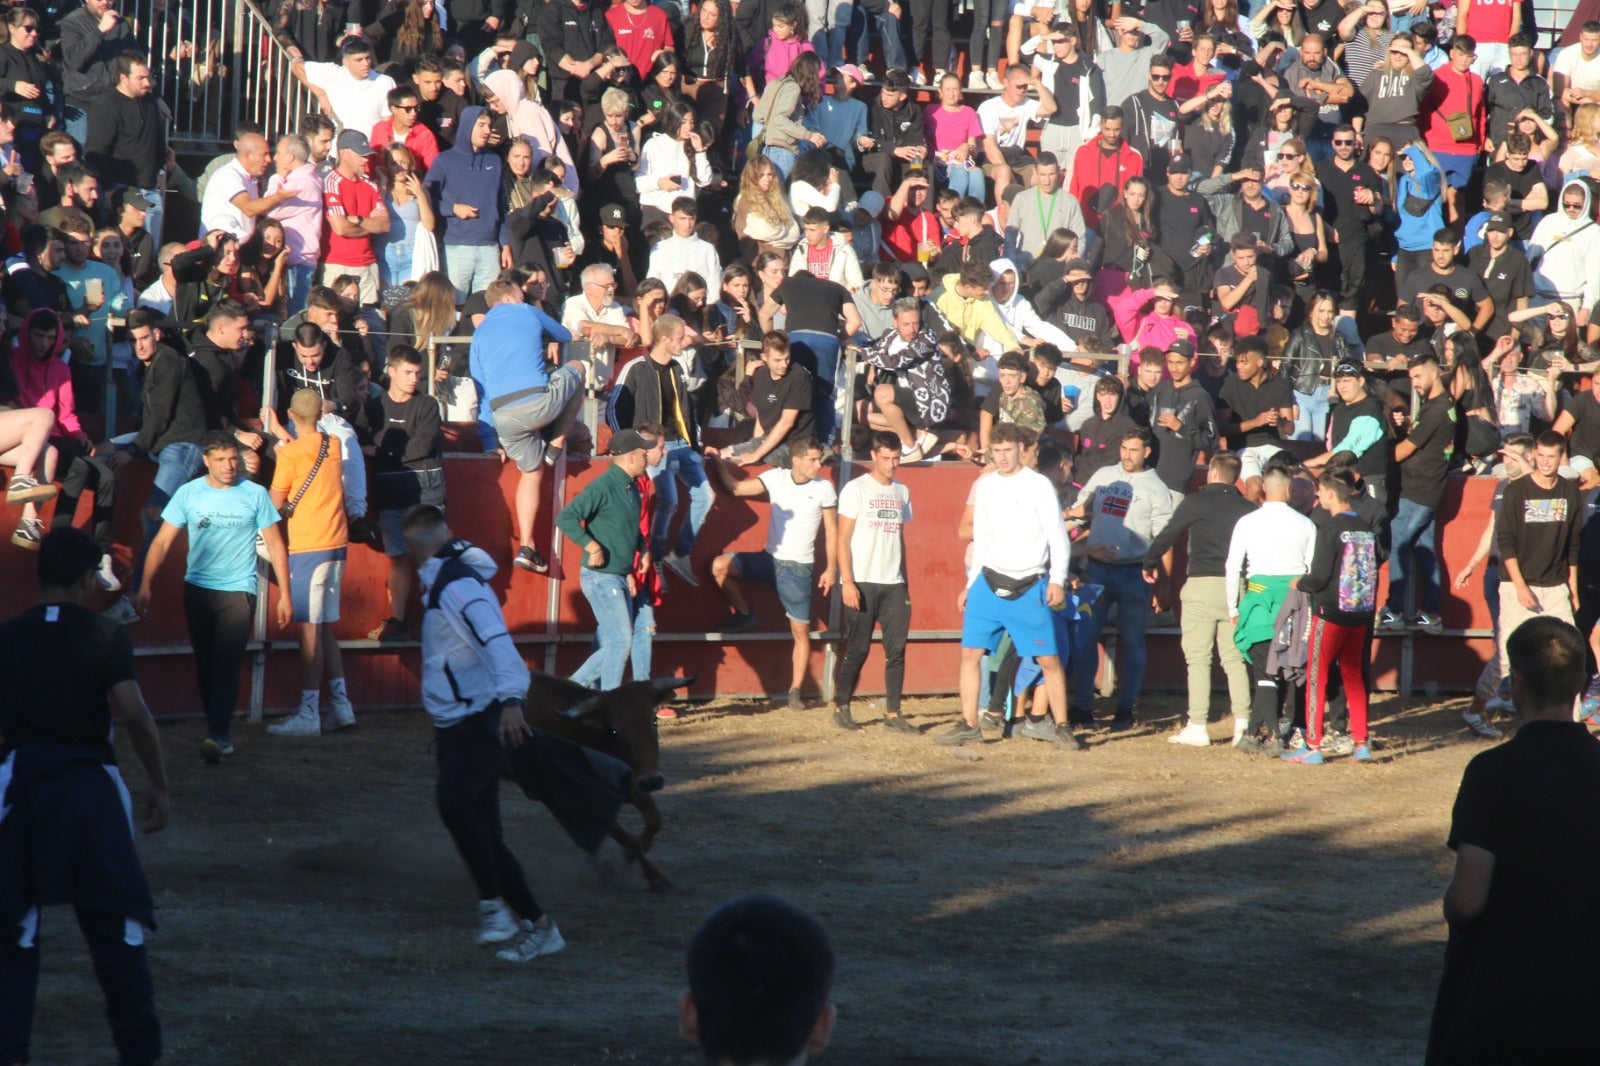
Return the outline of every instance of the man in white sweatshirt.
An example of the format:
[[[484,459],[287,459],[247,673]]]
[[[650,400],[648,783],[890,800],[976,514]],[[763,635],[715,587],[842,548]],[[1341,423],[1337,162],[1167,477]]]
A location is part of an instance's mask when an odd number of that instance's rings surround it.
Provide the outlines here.
[[[1587,179],[1575,178],[1565,183],[1555,208],[1541,219],[1528,242],[1527,257],[1533,265],[1533,283],[1538,298],[1566,300],[1575,310],[1578,328],[1588,326],[1593,308],[1600,299],[1600,225],[1596,224]]]

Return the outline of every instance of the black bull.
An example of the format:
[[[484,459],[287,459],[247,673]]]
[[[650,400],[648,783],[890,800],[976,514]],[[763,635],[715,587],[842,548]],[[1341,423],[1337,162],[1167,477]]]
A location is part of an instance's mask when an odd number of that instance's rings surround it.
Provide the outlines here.
[[[652,891],[669,888],[672,882],[646,855],[663,821],[652,794],[664,786],[655,711],[662,699],[694,682],[694,676],[631,682],[604,693],[555,677],[534,673],[526,702],[526,719],[534,729],[587,750],[582,752],[539,737],[508,752],[501,774],[548,807],[575,842],[592,854],[607,834],[621,846],[627,858],[638,863]],[[616,814],[623,801],[635,807],[643,818],[643,830],[636,836],[616,823]]]

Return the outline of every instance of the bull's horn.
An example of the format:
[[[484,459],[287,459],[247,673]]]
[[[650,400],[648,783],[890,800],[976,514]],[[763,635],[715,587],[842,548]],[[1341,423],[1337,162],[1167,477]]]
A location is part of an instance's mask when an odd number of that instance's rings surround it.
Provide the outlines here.
[[[679,689],[686,688],[695,682],[697,675],[690,675],[683,677],[653,678],[651,682],[654,693],[658,696],[665,695]]]
[[[573,719],[577,719],[594,710],[601,696],[597,694],[581,701],[570,708],[556,712],[561,716]]]

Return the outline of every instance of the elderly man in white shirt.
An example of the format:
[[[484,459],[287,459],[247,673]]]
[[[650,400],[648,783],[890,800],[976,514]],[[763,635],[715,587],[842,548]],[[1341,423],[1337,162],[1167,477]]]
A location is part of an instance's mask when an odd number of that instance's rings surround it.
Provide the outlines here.
[[[636,346],[639,342],[638,334],[629,328],[626,309],[615,300],[616,284],[614,268],[607,264],[595,263],[585,268],[581,275],[581,291],[567,298],[563,308],[562,323],[572,334],[574,339],[567,347],[568,358],[583,361],[587,368],[587,388],[608,387],[614,374],[616,349]]]
[[[362,38],[352,36],[341,46],[339,63],[307,62],[298,56],[291,64],[291,71],[318,99],[324,110],[332,114],[341,128],[355,130],[369,137],[375,124],[389,116],[387,96],[396,86],[393,78],[375,72],[372,46]]]
[[[245,134],[236,141],[238,150],[234,158],[215,173],[208,183],[201,203],[200,236],[220,229],[234,235],[241,243],[248,240],[253,233],[256,220],[296,193],[291,190],[283,190],[263,196],[259,184],[273,162],[271,150],[265,138],[258,134]]]

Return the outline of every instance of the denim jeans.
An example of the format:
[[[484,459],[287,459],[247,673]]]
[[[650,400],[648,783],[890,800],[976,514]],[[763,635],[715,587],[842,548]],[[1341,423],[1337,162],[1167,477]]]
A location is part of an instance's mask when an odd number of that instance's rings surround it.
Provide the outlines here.
[[[1414,560],[1419,586],[1416,609],[1435,615],[1440,609],[1441,593],[1437,578],[1437,527],[1435,510],[1402,497],[1391,525],[1391,553],[1389,559],[1389,587],[1387,607],[1396,614],[1404,614],[1407,606],[1407,586]]]
[[[980,200],[984,198],[986,193],[986,178],[981,168],[976,166],[969,168],[958,162],[939,165],[938,172],[947,187],[961,196],[972,196]]]
[[[595,616],[598,647],[572,675],[571,680],[578,684],[610,690],[621,685],[629,661],[633,635],[632,595],[628,592],[626,575],[600,572],[584,567],[580,571],[580,587]]]
[[[1293,438],[1299,440],[1321,441],[1326,430],[1329,390],[1326,385],[1319,385],[1314,392],[1308,394],[1294,390],[1294,396],[1298,409]]]
[[[907,67],[906,56],[901,37],[901,21],[886,10],[875,16],[881,40],[882,53],[886,70]],[[856,62],[865,61],[867,53],[864,46]]]
[[[69,101],[64,104],[64,115],[66,132],[81,144],[85,143],[88,130],[88,117],[86,111],[77,107]]]
[[[633,681],[649,679],[652,664],[655,617],[648,590],[641,586],[633,601],[634,618],[631,655]]]
[[[772,162],[779,172],[780,176],[786,180],[797,159],[797,152],[791,149],[768,144],[763,146],[762,153]]]
[[[714,494],[706,475],[702,455],[682,441],[668,441],[661,465],[647,469],[657,495],[657,503],[651,531],[651,554],[657,560],[664,558],[667,536],[679,502],[678,479],[690,488],[690,512],[680,527],[673,552],[686,557],[690,555],[699,532],[712,506]]]
[[[825,445],[832,444],[837,435],[839,422],[836,407],[837,386],[836,381],[839,371],[841,343],[836,335],[810,330],[797,330],[790,333],[792,357],[811,374],[813,395],[812,415],[815,421],[818,443]]]
[[[1092,559],[1087,565],[1086,582],[1103,586],[1104,591],[1088,616],[1081,618],[1075,630],[1074,665],[1074,711],[1086,715],[1093,705],[1098,657],[1097,645],[1113,603],[1117,605],[1121,665],[1116,674],[1116,709],[1119,714],[1132,712],[1140,693],[1147,657],[1145,633],[1151,609],[1152,588],[1144,579],[1139,565],[1110,565]]]
[[[203,454],[199,443],[174,442],[161,449],[156,457],[158,468],[149,498],[140,515],[142,536],[140,549],[136,559],[132,585],[137,586],[142,578],[142,569],[147,552],[161,525],[159,515],[180,486],[196,477],[203,468]],[[152,510],[157,517],[149,516]]]
[[[287,277],[288,289],[288,309],[291,317],[305,310],[309,291],[314,286],[317,264],[309,265],[292,265],[288,267]]]
[[[411,279],[415,242],[413,236],[406,239],[386,242],[381,247],[381,254],[379,263],[381,284],[385,287],[398,286]]]
[[[493,244],[485,245],[450,244],[444,247],[445,270],[457,293],[458,300],[463,301],[472,293],[484,290],[498,275],[500,270],[499,246]]]

